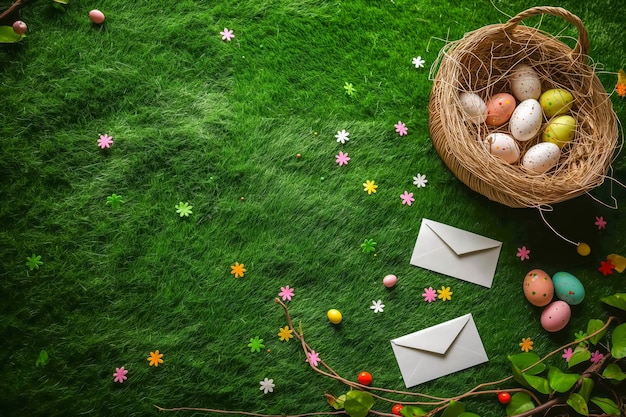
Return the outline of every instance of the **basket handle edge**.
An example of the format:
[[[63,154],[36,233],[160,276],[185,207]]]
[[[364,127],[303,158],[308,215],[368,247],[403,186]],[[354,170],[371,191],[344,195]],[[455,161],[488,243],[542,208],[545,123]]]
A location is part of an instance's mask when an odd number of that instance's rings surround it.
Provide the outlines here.
[[[523,19],[540,14],[548,14],[562,18],[575,26],[578,32],[578,37],[576,45],[573,51],[573,55],[578,59],[585,63],[590,44],[589,41],[589,35],[581,19],[564,8],[549,6],[536,6],[521,12],[509,19],[504,26],[504,31],[509,31],[519,24]]]

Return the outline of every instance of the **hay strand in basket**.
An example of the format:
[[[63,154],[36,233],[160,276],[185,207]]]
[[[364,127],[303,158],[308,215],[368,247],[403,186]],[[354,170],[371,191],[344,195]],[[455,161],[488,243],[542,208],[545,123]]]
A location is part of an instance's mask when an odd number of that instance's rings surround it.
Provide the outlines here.
[[[602,183],[613,159],[618,139],[617,118],[613,110],[609,97],[588,61],[589,38],[582,21],[565,9],[554,7],[534,7],[515,16],[506,23],[490,25],[468,33],[460,40],[449,43],[442,48],[432,70],[436,71],[429,106],[429,124],[433,145],[449,169],[467,186],[492,200],[511,207],[540,207],[564,201],[588,192]],[[544,174],[536,174],[523,167],[520,163],[510,164],[490,154],[482,145],[482,141],[489,133],[506,132],[508,124],[496,128],[481,124],[475,124],[467,120],[459,100],[459,94],[463,92],[477,93],[485,100],[498,92],[510,92],[509,77],[513,68],[519,63],[526,63],[536,71],[542,81],[542,90],[561,88],[571,92],[574,98],[571,114],[577,121],[575,140],[563,148],[556,168]],[[578,29],[578,38],[574,50],[555,37],[537,28],[520,25],[521,21],[529,16],[548,14],[561,17]],[[542,139],[539,134],[534,140],[519,143],[521,153]]]

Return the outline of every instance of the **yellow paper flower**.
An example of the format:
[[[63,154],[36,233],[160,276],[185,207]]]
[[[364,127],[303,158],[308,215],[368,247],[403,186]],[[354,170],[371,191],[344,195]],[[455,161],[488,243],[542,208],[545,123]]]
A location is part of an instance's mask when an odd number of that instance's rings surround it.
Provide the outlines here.
[[[244,264],[239,264],[237,261],[234,266],[233,264],[231,267],[231,274],[235,274],[235,278],[243,277],[246,270],[244,267]]]
[[[437,290],[438,296],[437,298],[441,299],[442,301],[451,300],[451,295],[454,293],[450,291],[450,287],[448,287],[442,286],[442,288]]]
[[[158,367],[159,363],[163,363],[164,362],[162,358],[164,354],[160,354],[158,349],[154,352],[150,352],[150,357],[146,358],[149,362],[149,366],[153,366]]]
[[[366,180],[366,183],[363,183],[364,189],[364,191],[368,192],[368,195],[371,195],[372,193],[376,193],[376,188],[378,188],[378,185],[375,185],[375,181],[371,180]]]
[[[523,338],[521,343],[519,343],[519,347],[520,346],[522,351],[527,352],[528,352],[533,349],[532,345],[533,345],[531,338]]]
[[[290,327],[286,326],[284,328],[280,328],[279,330],[278,337],[279,335],[281,341],[285,341],[287,342],[292,338],[294,337],[292,333],[294,331],[288,328]]]

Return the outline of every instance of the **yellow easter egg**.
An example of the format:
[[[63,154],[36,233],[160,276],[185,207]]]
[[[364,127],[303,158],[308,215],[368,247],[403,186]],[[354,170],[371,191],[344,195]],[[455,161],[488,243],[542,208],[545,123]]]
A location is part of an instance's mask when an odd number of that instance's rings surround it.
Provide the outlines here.
[[[542,137],[543,141],[553,143],[562,148],[574,138],[576,131],[577,122],[572,116],[566,115],[556,117],[549,123],[544,130]]]
[[[573,103],[573,97],[571,93],[563,89],[551,89],[546,91],[541,95],[539,100],[545,116],[549,118],[553,116],[569,112]]]
[[[342,319],[342,315],[341,312],[335,309],[329,309],[327,313],[328,320],[333,324],[337,324],[341,323]]]

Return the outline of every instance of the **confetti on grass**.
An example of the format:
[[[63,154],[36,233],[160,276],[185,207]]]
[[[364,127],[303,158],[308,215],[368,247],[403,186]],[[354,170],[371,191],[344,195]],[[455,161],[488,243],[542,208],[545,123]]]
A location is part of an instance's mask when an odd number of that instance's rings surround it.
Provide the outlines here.
[[[608,261],[601,261],[601,265],[599,269],[598,270],[605,276],[613,274],[613,270],[615,269],[615,265],[612,262]]]
[[[404,191],[404,194],[400,195],[400,197],[402,201],[402,205],[406,205],[411,206],[415,199],[413,196],[413,193],[409,193],[406,191]]]
[[[349,132],[348,132],[344,129],[342,130],[337,132],[336,136],[335,134],[335,138],[336,138],[338,143],[345,144],[345,142],[349,141]]]
[[[356,89],[354,87],[352,83],[345,82],[344,87],[344,89],[347,95],[352,96],[356,93]]]
[[[443,301],[445,302],[447,300],[451,300],[451,295],[454,293],[450,291],[450,287],[448,287],[442,286],[441,290],[438,289],[437,291],[438,295],[437,297]]]
[[[128,373],[128,370],[125,370],[124,367],[120,367],[122,368],[116,368],[116,370],[114,374],[113,373],[114,378],[114,382],[116,382],[123,383],[127,378],[126,374]]]
[[[524,261],[526,259],[530,259],[529,255],[531,251],[524,246],[520,247],[522,248],[518,248],[518,252],[517,252],[516,256],[520,258],[521,261]]]
[[[311,352],[307,352],[307,357],[306,362],[310,363],[312,366],[317,367],[321,361],[318,353],[313,350],[309,351]]]
[[[419,173],[415,176],[413,178],[413,184],[419,188],[422,188],[427,186],[428,180],[426,179],[426,175],[423,175]]]
[[[114,194],[111,194],[113,195],[107,197],[106,205],[108,205],[112,207],[113,208],[118,208],[125,202],[122,200],[122,196]]]
[[[348,157],[348,153],[344,153],[340,151],[338,155],[334,156],[336,157],[336,162],[339,166],[346,165],[347,165],[351,158]]]
[[[288,326],[283,327],[285,328],[280,328],[279,331],[278,336],[282,342],[283,341],[288,342],[290,339],[294,337],[293,332]]]
[[[159,363],[163,363],[164,362],[162,358],[164,354],[159,353],[159,349],[154,352],[150,352],[150,356],[146,359],[149,361],[149,366],[153,366],[158,367]]]
[[[562,356],[568,363],[573,354],[573,352],[572,348],[566,348],[568,349],[564,349]]]
[[[371,239],[365,239],[363,243],[361,245],[362,251],[365,253],[369,253],[375,251],[376,242]]]
[[[33,253],[31,257],[27,257],[26,260],[26,266],[28,266],[31,271],[35,269],[39,269],[39,267],[44,264],[41,260],[41,256],[36,255]]]
[[[604,355],[597,350],[595,352],[591,353],[591,362],[595,364],[604,358]]]
[[[603,229],[605,228],[607,223],[603,218],[603,216],[596,216],[596,222],[594,223],[598,228],[599,229]]]
[[[275,387],[275,384],[273,383],[273,379],[264,378],[264,380],[260,382],[260,386],[261,385],[259,389],[263,391],[264,394],[271,393]]]
[[[260,349],[264,348],[265,346],[263,343],[263,339],[261,339],[257,336],[254,337],[256,338],[252,338],[251,337],[250,342],[247,346],[249,347],[251,352],[260,352]]]
[[[412,60],[412,62],[415,67],[416,68],[420,68],[424,67],[425,61],[426,60],[423,60],[421,56],[417,56],[419,57],[414,57]]]
[[[408,131],[407,127],[406,126],[403,122],[399,121],[398,122],[398,123],[394,125],[395,129],[395,131],[400,135],[398,136],[403,136],[407,135]]]
[[[372,300],[372,304],[370,307],[374,312],[375,313],[383,312],[384,310],[385,305],[381,302],[383,301],[381,300],[376,301]]]
[[[234,274],[235,278],[244,277],[245,272],[248,271],[244,268],[245,264],[240,264],[237,262],[233,265],[231,265],[231,274]]]
[[[231,41],[231,39],[235,38],[235,35],[233,34],[233,30],[229,30],[228,28],[224,28],[224,29],[220,34],[222,38],[222,40],[229,42]]]
[[[422,296],[426,302],[431,303],[437,300],[437,294],[435,290],[431,287],[428,288],[424,288],[424,292],[425,291],[422,295]]]
[[[36,367],[43,366],[47,365],[49,358],[48,354],[46,350],[41,350],[35,364]]]
[[[189,203],[185,202],[179,202],[175,207],[177,212],[181,218],[183,217],[187,217],[193,213],[191,209],[194,207],[189,205]]]
[[[99,135],[98,144],[98,145],[101,149],[110,148],[110,147],[113,143],[113,137],[112,137],[107,134],[103,134],[105,135]]]
[[[289,300],[290,302],[294,294],[294,290],[295,289],[291,288],[287,285],[286,287],[281,287],[281,290],[278,295],[279,296],[281,297],[283,301]]]
[[[533,343],[531,339],[532,338],[523,338],[519,345],[520,346],[522,351],[527,352],[528,352],[533,349]]]
[[[363,183],[364,191],[365,191],[370,195],[377,192],[378,185],[375,184],[375,181],[371,180],[366,180],[366,183]]]

